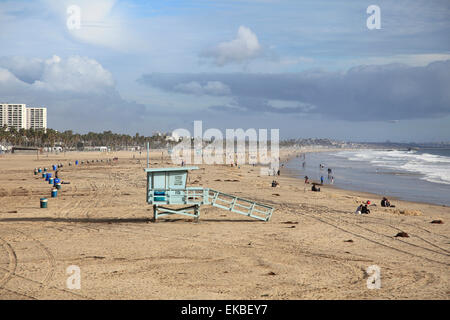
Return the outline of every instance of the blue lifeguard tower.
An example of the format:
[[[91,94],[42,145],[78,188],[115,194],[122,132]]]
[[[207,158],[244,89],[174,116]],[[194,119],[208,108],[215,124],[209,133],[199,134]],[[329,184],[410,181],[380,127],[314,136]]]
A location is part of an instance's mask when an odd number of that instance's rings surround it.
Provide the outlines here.
[[[263,221],[269,221],[273,212],[274,208],[263,204],[252,201],[207,188],[199,187],[187,187],[188,171],[200,169],[197,167],[172,167],[170,168],[149,168],[145,169],[147,176],[147,203],[153,205],[154,218],[155,222],[159,217],[179,214],[191,217],[198,221],[200,214],[200,205],[211,205],[219,208],[237,213]],[[166,207],[169,205],[183,205],[183,207],[173,208]]]

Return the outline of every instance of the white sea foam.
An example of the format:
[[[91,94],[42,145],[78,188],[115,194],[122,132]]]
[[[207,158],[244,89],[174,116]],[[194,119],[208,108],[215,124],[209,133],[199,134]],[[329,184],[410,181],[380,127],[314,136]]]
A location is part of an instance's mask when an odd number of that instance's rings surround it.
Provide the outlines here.
[[[415,151],[385,150],[360,150],[356,151],[343,151],[336,154],[337,156],[346,158],[351,161],[357,161],[368,162],[377,167],[382,167],[402,171],[414,173],[422,175],[422,179],[435,183],[450,184],[450,157],[449,157],[427,153],[419,153]]]

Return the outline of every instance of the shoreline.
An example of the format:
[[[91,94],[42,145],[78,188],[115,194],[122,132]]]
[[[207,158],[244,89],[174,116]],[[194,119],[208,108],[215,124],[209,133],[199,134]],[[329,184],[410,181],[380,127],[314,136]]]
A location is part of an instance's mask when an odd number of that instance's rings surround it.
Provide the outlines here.
[[[416,204],[429,205],[439,207],[449,208],[450,206],[443,204],[438,204],[430,202],[423,201],[403,200],[396,196],[387,195],[383,194],[358,190],[348,188],[339,187],[335,185],[328,184],[320,185],[320,181],[310,180],[315,182],[322,187],[322,186],[331,189],[339,190],[343,192],[350,192],[357,196],[358,195],[365,195],[368,197],[378,198],[381,197],[388,196],[389,199],[399,201],[406,202],[410,202]],[[329,152],[340,151],[363,150],[374,150],[369,148],[356,148],[358,149],[345,148],[339,149],[335,148],[331,148],[318,151],[307,149],[299,153],[312,153]],[[303,179],[295,176],[299,174],[295,169],[291,169],[284,167],[284,171],[292,178],[300,181],[304,183]],[[298,153],[293,155],[289,155],[284,158],[284,162],[286,163],[294,159]]]

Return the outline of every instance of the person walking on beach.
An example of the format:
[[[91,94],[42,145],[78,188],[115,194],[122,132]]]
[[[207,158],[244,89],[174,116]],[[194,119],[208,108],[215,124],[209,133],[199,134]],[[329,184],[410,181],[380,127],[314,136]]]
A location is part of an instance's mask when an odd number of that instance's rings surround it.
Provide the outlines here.
[[[321,179],[321,181],[322,186],[324,182],[324,178],[322,175],[321,177],[320,181]]]
[[[304,177],[305,180],[305,184],[308,184],[309,182],[309,177],[307,176]]]

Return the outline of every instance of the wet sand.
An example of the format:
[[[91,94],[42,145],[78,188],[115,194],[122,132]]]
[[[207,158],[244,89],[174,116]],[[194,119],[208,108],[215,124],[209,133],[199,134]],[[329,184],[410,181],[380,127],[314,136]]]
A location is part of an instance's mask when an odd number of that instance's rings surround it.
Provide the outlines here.
[[[260,176],[260,168],[244,164],[241,168],[219,165],[203,166],[189,175],[189,185],[207,187],[275,206],[275,211],[270,222],[259,221],[214,207],[202,206],[200,220],[197,224],[189,218],[180,216],[152,223],[152,207],[145,202],[146,177],[144,171],[146,153],[120,152],[109,154],[97,152],[86,152],[44,156],[28,155],[1,155],[0,163],[0,299],[448,299],[450,291],[449,271],[450,235],[448,207],[395,200],[396,209],[409,210],[403,215],[393,209],[378,207],[382,197],[323,186],[321,193],[314,193],[300,180],[290,177],[287,171],[275,178],[281,185],[275,189],[271,187],[272,176]],[[32,173],[35,167],[47,167],[60,162],[64,164],[59,177],[71,184],[64,184],[57,198],[50,198],[51,186]],[[68,289],[66,268],[72,265],[79,266],[81,271],[81,290]],[[378,265],[381,271],[381,289],[367,289],[367,266]],[[359,202],[369,199],[377,205],[369,215],[353,215]],[[78,167],[68,166],[68,161],[102,159],[119,157],[115,163],[96,162]],[[152,166],[172,166],[170,158],[161,159],[161,151],[151,153]],[[47,209],[39,209],[39,199],[45,195],[49,200]],[[398,232],[407,232],[408,238],[394,237]],[[443,224],[429,223],[439,219],[443,220]],[[282,160],[290,155],[283,151]]]

